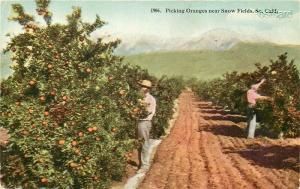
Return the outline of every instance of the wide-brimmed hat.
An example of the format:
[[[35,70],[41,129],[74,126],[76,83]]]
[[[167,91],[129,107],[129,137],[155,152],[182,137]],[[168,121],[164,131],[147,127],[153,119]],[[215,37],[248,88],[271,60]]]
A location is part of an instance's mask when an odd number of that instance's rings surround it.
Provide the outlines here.
[[[151,88],[152,86],[152,85],[151,81],[147,80],[144,80],[137,82],[142,86],[147,88]]]

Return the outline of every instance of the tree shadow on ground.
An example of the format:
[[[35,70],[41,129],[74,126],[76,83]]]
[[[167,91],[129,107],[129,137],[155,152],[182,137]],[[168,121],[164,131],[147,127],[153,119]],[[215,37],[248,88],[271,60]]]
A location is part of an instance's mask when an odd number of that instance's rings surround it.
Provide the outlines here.
[[[133,166],[138,167],[138,163],[132,160],[127,160],[127,163]]]
[[[238,115],[234,115],[229,114],[225,115],[212,115],[204,116],[202,117],[206,120],[217,120],[230,121],[235,123],[246,122],[247,120],[248,119],[244,116]]]
[[[217,114],[226,115],[229,113],[227,112],[226,112],[222,109],[218,110],[214,109],[203,109],[199,111],[199,112],[211,114]]]
[[[199,127],[199,131],[204,131],[213,133],[215,135],[219,135],[232,137],[245,138],[246,136],[246,131],[245,129],[233,124],[234,125],[210,125],[206,127]]]
[[[299,172],[300,165],[299,162],[299,154],[300,146],[298,145],[292,145],[286,146],[274,145],[264,146],[260,144],[248,144],[246,148],[247,149],[239,149],[229,148],[224,152],[227,153],[234,153],[238,154],[244,158],[249,160],[257,165],[264,167],[278,169],[288,169],[293,170],[297,172]]]
[[[196,106],[202,110],[209,109],[214,109],[211,105],[205,104],[198,104],[198,106]]]

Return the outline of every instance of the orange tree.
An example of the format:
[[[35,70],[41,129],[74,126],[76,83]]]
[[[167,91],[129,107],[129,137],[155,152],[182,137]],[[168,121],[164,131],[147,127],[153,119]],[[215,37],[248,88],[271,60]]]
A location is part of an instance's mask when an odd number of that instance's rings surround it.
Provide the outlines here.
[[[160,136],[165,134],[165,129],[167,125],[168,127],[168,121],[171,119],[174,112],[173,106],[174,106],[173,102],[179,95],[181,91],[184,87],[184,82],[182,78],[168,78],[164,76],[158,80],[157,83],[156,87],[153,89],[152,94],[156,97],[157,105],[158,109],[157,107],[156,113],[154,117],[153,124],[151,131],[153,137],[156,138],[160,137]]]
[[[272,102],[260,101],[257,106],[257,111],[263,130],[272,135],[275,136],[282,132],[285,136],[294,137],[299,135],[300,119],[300,96],[299,98],[300,90],[299,85],[300,87],[299,71],[296,67],[293,60],[289,62],[287,60],[287,53],[278,56],[278,60],[274,61],[271,60],[271,64],[268,66],[261,66],[260,64],[256,64],[257,69],[250,73],[240,73],[234,72],[225,74],[223,79],[216,79],[212,81],[195,83],[192,86],[198,95],[204,99],[210,100],[214,103],[232,111],[232,112],[246,114],[247,101],[246,100],[246,92],[250,87],[253,84],[257,82],[262,78],[266,78],[266,82],[260,87],[260,93],[272,97]]]
[[[168,84],[172,79],[166,79],[164,83],[149,75],[145,70],[122,63],[122,58],[114,55],[113,51],[121,41],[104,42],[101,38],[96,41],[90,40],[90,34],[105,24],[98,16],[93,23],[82,22],[80,8],[74,8],[73,12],[67,16],[67,24],[51,24],[52,13],[48,10],[49,0],[36,0],[37,8],[37,14],[44,18],[46,26],[37,25],[33,16],[25,12],[21,4],[14,4],[13,9],[17,15],[11,19],[20,23],[24,28],[24,32],[12,38],[5,51],[12,51],[12,67],[15,72],[1,83],[1,115],[0,124],[8,130],[10,135],[9,143],[5,148],[1,147],[1,171],[3,182],[9,187],[38,188],[42,187],[51,188],[108,188],[111,180],[121,178],[125,170],[127,153],[135,147],[134,143],[135,125],[137,119],[145,114],[144,108],[138,101],[142,98],[137,85],[138,81],[142,79],[152,79],[159,87],[156,93],[158,99],[164,99],[164,103],[172,104],[172,100],[178,96],[180,88],[170,89]],[[162,103],[157,109],[163,109],[168,113],[165,117],[170,117],[172,106],[165,107]],[[167,89],[171,92],[172,96],[161,91]],[[162,119],[165,111],[158,110]]]

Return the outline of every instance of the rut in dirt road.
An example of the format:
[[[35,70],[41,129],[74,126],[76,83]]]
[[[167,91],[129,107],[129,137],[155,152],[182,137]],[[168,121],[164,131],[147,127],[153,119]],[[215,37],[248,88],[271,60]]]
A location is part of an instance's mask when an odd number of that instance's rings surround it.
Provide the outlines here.
[[[283,141],[275,140],[269,140],[261,138],[253,140],[248,140],[244,138],[243,123],[233,123],[243,118],[241,116],[229,115],[219,109],[214,108],[210,103],[198,101],[191,92],[184,92],[179,99],[179,115],[170,134],[162,143],[158,148],[152,166],[139,188],[142,189],[195,189],[218,188],[222,189],[227,188],[237,189],[242,188],[261,188],[272,189],[297,188],[298,184],[298,165],[299,139],[292,139]]]

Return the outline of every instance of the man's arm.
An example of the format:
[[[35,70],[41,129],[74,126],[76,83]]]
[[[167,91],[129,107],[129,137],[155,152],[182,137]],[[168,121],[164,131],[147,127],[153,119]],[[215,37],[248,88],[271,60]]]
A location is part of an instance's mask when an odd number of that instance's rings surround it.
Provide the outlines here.
[[[267,79],[262,79],[257,85],[256,83],[257,86],[257,90],[266,80]]]
[[[272,98],[268,96],[260,96],[259,100],[260,99],[265,100],[271,100]]]
[[[257,100],[271,100],[272,98],[268,96],[263,96],[255,92],[256,93],[252,93],[254,99],[255,98]]]

